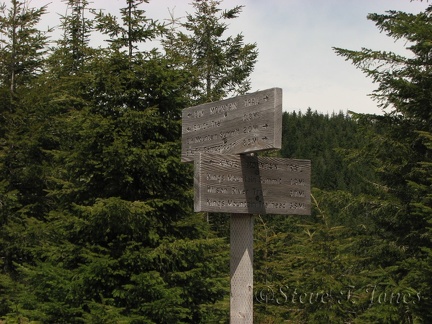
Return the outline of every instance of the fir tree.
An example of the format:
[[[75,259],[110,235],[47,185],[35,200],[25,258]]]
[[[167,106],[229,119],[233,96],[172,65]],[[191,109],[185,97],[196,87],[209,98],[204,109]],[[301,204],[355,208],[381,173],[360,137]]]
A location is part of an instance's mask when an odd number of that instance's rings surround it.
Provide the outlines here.
[[[145,15],[145,10],[141,9],[143,3],[148,3],[148,0],[126,0],[126,7],[120,9],[120,17],[121,21],[119,22],[116,16],[111,14],[105,14],[101,11],[97,12],[95,10],[96,29],[109,36],[108,42],[111,44],[112,48],[120,51],[124,50],[128,57],[132,59],[134,52],[140,52],[138,45],[154,39],[165,30],[161,24]]]
[[[228,96],[243,94],[250,90],[250,82],[248,78],[253,70],[257,56],[256,44],[244,44],[244,36],[240,34],[223,38],[228,29],[228,24],[224,21],[236,18],[241,12],[242,6],[237,6],[232,9],[223,11],[219,8],[221,1],[214,0],[196,1],[192,3],[196,13],[187,15],[187,21],[179,24],[185,31],[172,27],[171,31],[163,42],[166,55],[171,58],[176,66],[187,71],[191,74],[189,83],[192,99],[197,103],[216,101]],[[179,23],[172,17],[172,24]]]
[[[189,102],[183,87],[185,74],[181,71],[166,69],[167,61],[157,53],[122,52],[116,46],[99,50],[97,56],[88,56],[84,61],[72,55],[74,51],[65,50],[72,44],[64,43],[52,56],[60,62],[77,62],[75,71],[68,71],[69,64],[53,67],[40,79],[40,86],[46,86],[46,90],[36,97],[34,92],[23,100],[27,105],[32,98],[41,121],[22,131],[22,141],[33,143],[28,154],[38,154],[38,160],[32,157],[30,166],[35,169],[23,168],[35,176],[33,182],[19,188],[25,199],[13,215],[16,221],[2,228],[1,243],[5,245],[6,263],[15,267],[1,278],[1,287],[13,299],[1,301],[3,317],[10,321],[17,321],[22,318],[47,322],[72,323],[85,321],[106,323],[119,321],[159,323],[200,322],[224,316],[224,305],[214,313],[214,304],[225,296],[226,276],[221,270],[226,258],[223,241],[214,237],[200,215],[193,213],[191,192],[192,174],[190,166],[180,163],[181,109]],[[14,208],[13,190],[8,189],[9,207]],[[75,21],[66,19],[65,29],[72,28]],[[7,155],[8,161],[16,162],[13,155]],[[8,164],[4,172],[12,169]]]
[[[47,43],[47,33],[36,29],[36,25],[40,22],[41,18],[46,12],[46,6],[35,8],[30,7],[28,1],[12,0],[8,6],[6,3],[0,5],[0,69],[1,111],[8,110],[13,110],[13,105],[20,95],[16,93],[22,87],[27,86],[32,78],[36,77],[39,72],[43,69],[43,61]],[[10,90],[7,96],[6,89]]]
[[[430,272],[424,265],[429,258],[428,253],[431,244],[430,235],[431,209],[430,200],[430,140],[432,113],[430,97],[431,86],[429,68],[431,63],[429,54],[431,47],[430,39],[432,6],[430,6],[423,12],[416,14],[394,11],[389,11],[385,14],[371,14],[367,17],[376,23],[378,28],[396,40],[403,39],[410,45],[406,48],[412,52],[412,57],[408,58],[391,52],[377,51],[366,49],[354,51],[335,48],[337,53],[349,60],[379,84],[373,95],[387,111],[383,116],[358,116],[360,121],[367,120],[374,123],[379,131],[374,134],[370,134],[373,139],[367,151],[363,150],[361,154],[373,163],[380,177],[381,194],[378,207],[381,211],[377,216],[376,221],[382,232],[382,236],[387,242],[400,250],[399,256],[393,259],[391,264],[382,264],[388,274],[382,278],[384,282],[393,282],[391,286],[393,290],[411,289],[413,293],[421,289],[422,293],[430,290],[429,280],[424,280]],[[417,304],[401,305],[399,314],[392,308],[380,308],[381,313],[369,314],[373,320],[400,321],[410,322],[418,320],[426,322],[431,320],[430,299],[424,296]]]

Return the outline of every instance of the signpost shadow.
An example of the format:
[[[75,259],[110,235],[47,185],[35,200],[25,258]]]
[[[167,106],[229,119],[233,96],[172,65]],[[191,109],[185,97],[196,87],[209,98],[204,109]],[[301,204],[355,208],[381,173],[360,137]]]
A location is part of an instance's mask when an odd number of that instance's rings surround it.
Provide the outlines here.
[[[261,180],[258,156],[254,155],[240,155],[241,163],[241,171],[245,189],[246,201],[251,203],[247,207],[250,214],[254,214],[266,213],[265,209],[265,205],[262,185]],[[253,206],[259,207],[254,209]]]

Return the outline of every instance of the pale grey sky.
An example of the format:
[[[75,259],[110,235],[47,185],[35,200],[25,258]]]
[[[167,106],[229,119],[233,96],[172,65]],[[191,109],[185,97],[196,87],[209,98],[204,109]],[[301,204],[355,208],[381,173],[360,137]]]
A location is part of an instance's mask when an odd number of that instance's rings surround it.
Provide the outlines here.
[[[253,91],[279,87],[283,89],[283,111],[305,111],[309,107],[320,112],[328,113],[351,110],[362,113],[381,113],[376,103],[367,96],[377,87],[349,62],[333,53],[332,47],[337,47],[358,50],[363,47],[379,50],[390,50],[406,55],[403,41],[396,42],[380,32],[373,23],[366,18],[368,13],[383,13],[388,10],[398,10],[416,13],[422,11],[430,4],[425,1],[395,0],[225,0],[222,4],[223,8],[231,8],[236,5],[244,5],[242,13],[237,19],[231,20],[229,32],[233,34],[243,33],[247,43],[256,43],[259,51],[258,61],[251,77]],[[150,4],[144,4],[142,8],[147,11],[147,17],[162,20],[169,17],[168,9],[173,10],[176,17],[185,17],[185,12],[194,13],[189,0],[150,0]],[[65,14],[65,4],[59,0],[36,0],[42,3],[50,3],[47,9],[51,12],[49,19],[51,26],[57,25],[58,14]],[[118,13],[118,8],[125,6],[125,0],[91,0],[93,8],[101,9],[114,14]]]

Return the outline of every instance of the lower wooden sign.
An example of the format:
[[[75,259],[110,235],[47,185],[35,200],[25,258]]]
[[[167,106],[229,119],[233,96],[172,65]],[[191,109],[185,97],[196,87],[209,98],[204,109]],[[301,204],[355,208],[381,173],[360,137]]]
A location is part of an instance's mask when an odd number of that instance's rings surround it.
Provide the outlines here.
[[[310,187],[311,169],[311,160],[304,160],[243,155],[225,155],[210,153],[201,153],[195,161],[194,174],[194,208],[196,212],[204,211],[209,212],[236,213],[265,214],[288,214],[309,215],[311,211]]]

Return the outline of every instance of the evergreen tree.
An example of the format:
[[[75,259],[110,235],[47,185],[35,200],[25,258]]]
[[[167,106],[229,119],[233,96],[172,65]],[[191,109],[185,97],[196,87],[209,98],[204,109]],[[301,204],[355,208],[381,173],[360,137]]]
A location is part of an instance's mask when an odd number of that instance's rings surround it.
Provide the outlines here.
[[[431,299],[425,295],[430,288],[430,267],[424,265],[430,260],[431,234],[430,169],[431,158],[430,151],[430,141],[432,114],[430,95],[431,90],[430,57],[431,43],[429,39],[432,28],[432,5],[423,12],[416,14],[394,11],[389,11],[385,14],[371,14],[367,17],[374,22],[380,30],[397,40],[405,39],[413,56],[408,58],[391,52],[377,51],[366,49],[354,51],[335,48],[336,53],[351,61],[379,85],[373,95],[387,111],[383,116],[358,116],[359,121],[373,123],[379,131],[370,135],[373,140],[367,148],[356,155],[362,156],[374,165],[380,177],[379,187],[382,188],[378,208],[381,212],[377,214],[376,221],[386,241],[400,249],[399,257],[393,259],[391,264],[381,264],[388,274],[382,280],[394,283],[392,289],[410,288],[413,292],[421,290],[422,298],[418,303],[407,305],[397,314],[393,308],[381,309],[382,313],[369,314],[368,320],[392,320],[400,322],[431,321]]]
[[[111,323],[124,321],[142,323],[190,323],[216,321],[227,314],[226,304],[215,305],[226,293],[228,281],[223,271],[227,256],[224,242],[214,237],[200,215],[192,212],[192,174],[190,166],[180,163],[181,109],[190,102],[183,87],[185,72],[166,68],[168,62],[157,53],[122,52],[115,46],[103,49],[83,60],[73,52],[75,38],[71,37],[55,52],[48,62],[71,62],[77,69],[68,72],[69,64],[49,68],[37,84],[46,89],[37,96],[33,93],[24,99],[25,107],[33,99],[33,109],[39,108],[38,123],[21,130],[22,141],[33,143],[29,153],[38,154],[39,160],[32,157],[31,170],[25,165],[24,170],[40,176],[32,182],[18,188],[26,199],[15,209],[14,191],[8,190],[4,195],[16,221],[2,228],[1,244],[5,246],[5,267],[13,264],[13,269],[0,278],[0,289],[6,292],[10,299],[1,301],[1,316],[9,321],[29,320],[64,323],[90,322]],[[73,30],[74,19],[64,19],[66,30]],[[16,162],[10,153],[4,160]],[[85,41],[78,48],[85,49]],[[3,171],[11,171],[8,164]]]
[[[61,17],[61,27],[63,31],[63,35],[62,39],[58,40],[58,45],[56,51],[62,53],[57,56],[53,55],[50,59],[54,59],[56,63],[53,67],[62,69],[63,73],[74,74],[83,66],[84,62],[90,54],[89,41],[90,34],[93,29],[93,23],[86,15],[89,10],[89,4],[87,0],[61,0],[66,4],[67,10],[66,15]]]
[[[1,77],[0,81],[2,86],[8,86],[10,91],[11,95],[15,95],[18,86],[27,84],[31,78],[35,77],[42,67],[42,62],[47,43],[47,34],[38,30],[37,31],[36,26],[40,21],[42,16],[46,11],[46,6],[39,8],[31,8],[26,1],[12,0],[8,7],[4,2],[0,7],[2,14],[0,17],[0,31],[1,37],[0,57],[1,63]]]
[[[109,36],[108,41],[115,50],[122,51],[124,48],[129,58],[133,57],[134,52],[140,52],[139,49],[138,44],[154,39],[165,30],[161,24],[145,15],[145,10],[140,9],[141,4],[148,3],[148,0],[126,0],[126,7],[120,9],[120,14],[121,22],[118,22],[117,16],[110,14],[105,14],[101,11],[95,13],[95,19],[97,23],[96,29]]]
[[[21,284],[18,269],[23,262],[33,263],[33,246],[38,245],[37,225],[43,220],[46,198],[44,177],[48,159],[42,151],[50,145],[49,136],[42,124],[47,115],[41,110],[37,100],[44,94],[40,90],[40,80],[45,68],[44,63],[48,34],[35,28],[46,11],[46,6],[38,8],[31,8],[28,1],[11,1],[9,5],[3,3],[0,19],[0,62],[0,198],[0,251],[1,258],[0,283],[1,297],[0,301],[1,315],[9,313],[17,306],[20,293],[25,287]]]
[[[237,6],[232,9],[223,11],[219,8],[221,1],[216,0],[194,1],[192,3],[196,13],[187,15],[187,21],[180,24],[184,31],[177,27],[172,27],[168,36],[163,42],[167,57],[172,59],[175,66],[191,73],[189,83],[192,98],[196,104],[206,102],[216,101],[228,96],[243,94],[250,90],[250,82],[248,78],[253,70],[257,56],[256,44],[244,44],[244,36],[240,34],[223,38],[224,34],[228,29],[228,24],[224,21],[236,18],[241,12],[242,6]],[[172,24],[178,23],[172,16]]]
[[[257,222],[255,272],[255,316],[257,321],[266,322],[294,321],[304,323],[327,322],[338,323],[355,322],[371,308],[395,306],[388,303],[377,303],[378,297],[382,292],[381,280],[383,273],[372,261],[383,257],[390,261],[394,255],[385,255],[389,250],[380,252],[381,240],[374,232],[374,222],[367,218],[371,202],[349,193],[342,191],[324,191],[313,187],[313,208],[311,216],[293,217],[279,216],[263,217]],[[405,294],[412,291],[404,290]]]
[[[13,103],[19,96],[18,91],[20,86],[28,85],[30,80],[36,76],[40,72],[43,67],[42,63],[47,45],[47,34],[36,29],[36,25],[40,22],[41,18],[46,11],[46,6],[38,8],[30,8],[28,1],[12,0],[8,6],[6,3],[0,5],[0,79],[1,111],[9,110],[13,110]]]

